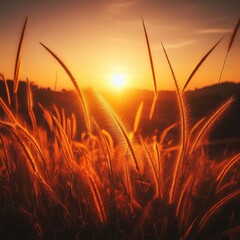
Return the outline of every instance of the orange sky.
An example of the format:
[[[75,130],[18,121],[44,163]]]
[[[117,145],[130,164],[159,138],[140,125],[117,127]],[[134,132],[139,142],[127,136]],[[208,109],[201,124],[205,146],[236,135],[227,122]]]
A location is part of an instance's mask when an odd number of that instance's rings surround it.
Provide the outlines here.
[[[39,41],[43,42],[62,59],[72,72],[81,87],[91,86],[100,89],[111,86],[111,75],[118,73],[126,74],[126,87],[153,89],[152,78],[146,44],[140,16],[144,18],[150,40],[157,79],[158,90],[175,88],[161,46],[161,40],[165,46],[180,85],[183,86],[188,76],[201,58],[217,41],[221,36],[225,35],[224,39],[209,58],[203,65],[190,84],[189,89],[217,83],[231,34],[239,18],[240,0],[214,0],[210,1],[200,0],[193,1],[189,0],[176,1],[156,0],[115,0],[70,1],[64,0],[1,0],[0,5],[0,72],[4,74],[6,78],[13,78],[15,59],[20,34],[25,17],[29,16],[22,56],[22,66],[20,76],[23,81],[27,77],[36,84],[53,88],[57,71],[58,81],[58,89],[71,88],[72,84],[57,62],[39,45]],[[224,81],[240,81],[240,35],[239,32],[229,55],[222,79]]]

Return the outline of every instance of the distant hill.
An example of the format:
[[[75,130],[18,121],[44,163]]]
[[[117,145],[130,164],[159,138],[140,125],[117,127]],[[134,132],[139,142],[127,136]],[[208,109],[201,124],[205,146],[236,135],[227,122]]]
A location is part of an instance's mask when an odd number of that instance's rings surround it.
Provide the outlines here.
[[[193,91],[189,91],[190,94],[195,97],[200,96],[200,97],[210,95],[217,95],[223,97],[228,97],[232,95],[239,95],[240,93],[240,84],[238,83],[228,82],[224,82],[222,83],[204,87],[200,89],[196,89]]]
[[[143,100],[144,104],[143,113],[140,124],[143,134],[151,134],[155,129],[162,130],[171,124],[179,120],[178,108],[176,100],[176,93],[173,91],[160,91],[152,121],[148,119],[149,112],[151,107],[153,96],[153,92],[149,90],[131,89],[126,89],[120,92],[114,91],[101,93],[110,105],[118,114],[126,125],[131,129],[133,125],[134,119],[139,105]],[[235,101],[228,112],[216,126],[212,132],[211,136],[213,139],[240,138],[240,83],[225,82],[190,91],[186,91],[186,100],[192,124],[201,118],[211,113],[227,99],[234,95]],[[80,128],[84,125],[81,110],[75,91],[66,91],[56,92],[50,89],[41,88],[32,84],[32,89],[35,106],[35,110],[40,124],[42,122],[41,111],[36,103],[40,103],[45,107],[49,108],[54,104],[60,109],[64,109],[67,116],[75,112]],[[83,92],[85,92],[91,112],[101,125],[101,127],[107,127],[106,119],[104,115],[104,110],[98,100],[93,90],[88,89]],[[21,110],[23,115],[27,111],[26,106],[26,82],[20,82],[19,87],[19,92],[18,96]],[[0,94],[2,98],[6,100],[6,94],[4,82],[0,80]],[[11,93],[13,86],[13,81],[7,81]]]

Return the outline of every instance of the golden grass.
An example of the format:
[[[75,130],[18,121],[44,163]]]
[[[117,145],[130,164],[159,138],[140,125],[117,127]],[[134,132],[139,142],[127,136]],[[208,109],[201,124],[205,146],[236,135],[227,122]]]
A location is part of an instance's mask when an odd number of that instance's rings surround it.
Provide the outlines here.
[[[24,119],[20,109],[10,108],[11,95],[3,75],[7,96],[6,102],[0,97],[0,104],[3,114],[0,124],[0,187],[1,193],[0,224],[11,230],[11,226],[3,225],[15,216],[20,222],[13,222],[13,228],[18,230],[12,234],[17,239],[27,234],[27,239],[203,239],[215,236],[235,236],[239,230],[238,204],[234,203],[239,197],[239,172],[237,168],[240,157],[239,153],[230,158],[226,157],[223,161],[211,160],[205,150],[208,133],[233,103],[233,98],[229,99],[208,116],[201,119],[191,126],[187,112],[184,91],[202,64],[221,41],[221,38],[201,60],[190,75],[183,89],[179,87],[171,62],[164,46],[162,47],[175,84],[179,110],[179,121],[170,125],[158,135],[153,134],[145,138],[141,133],[140,124],[146,104],[140,103],[136,114],[133,128],[129,132],[120,118],[100,94],[96,93],[92,96],[106,113],[104,121],[109,122],[109,128],[103,129],[94,111],[89,113],[88,104],[89,100],[80,89],[73,75],[60,58],[41,42],[41,44],[60,64],[69,76],[77,92],[80,106],[84,113],[85,129],[81,132],[77,131],[79,123],[75,114],[68,115],[64,109],[59,109],[54,104],[50,110],[38,103],[33,102],[31,86],[28,80],[26,89],[27,99],[27,113]],[[152,115],[157,104],[157,87],[150,45],[144,21],[142,20],[153,77],[154,97],[151,113]],[[27,21],[26,19],[23,29],[16,60],[13,94],[17,95],[18,73],[23,38]],[[44,124],[36,117],[35,106],[40,108]],[[7,238],[10,234],[0,227],[0,234]],[[224,225],[225,216],[230,219],[229,226]],[[230,210],[225,208],[234,202]],[[172,137],[174,131],[180,132]],[[208,232],[209,227],[213,232]]]

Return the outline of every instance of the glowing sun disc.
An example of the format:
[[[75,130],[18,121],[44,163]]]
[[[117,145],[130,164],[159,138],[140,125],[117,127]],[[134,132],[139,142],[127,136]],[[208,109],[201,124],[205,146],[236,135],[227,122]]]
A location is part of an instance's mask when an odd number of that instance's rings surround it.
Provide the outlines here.
[[[112,84],[114,88],[118,89],[122,89],[125,85],[125,76],[122,74],[113,74],[112,77]]]

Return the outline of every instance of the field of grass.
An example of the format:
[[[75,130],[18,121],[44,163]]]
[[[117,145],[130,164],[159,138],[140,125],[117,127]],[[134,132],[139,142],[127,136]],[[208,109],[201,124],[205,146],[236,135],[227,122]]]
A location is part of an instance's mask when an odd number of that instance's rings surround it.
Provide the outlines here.
[[[0,98],[1,113],[0,132],[0,239],[7,239],[140,239],[238,239],[240,235],[240,210],[239,206],[240,190],[240,174],[239,170],[240,152],[211,159],[208,154],[208,134],[217,122],[231,106],[235,99],[230,98],[224,102],[212,113],[200,119],[193,125],[189,120],[187,104],[184,91],[196,72],[219,43],[219,40],[200,61],[188,79],[183,89],[179,88],[172,66],[164,46],[162,45],[176,88],[176,94],[179,111],[179,121],[171,124],[160,133],[142,136],[139,126],[144,110],[144,104],[140,102],[132,129],[127,128],[114,110],[98,92],[92,90],[90,98],[80,89],[73,75],[60,58],[45,45],[40,43],[64,69],[75,87],[79,109],[82,117],[81,122],[77,121],[74,111],[71,115],[66,115],[64,109],[58,109],[55,105],[48,109],[40,103],[33,103],[31,85],[28,81],[25,94],[27,101],[23,103],[18,92],[21,50],[26,24],[26,20],[22,33],[17,54],[13,84],[13,90],[9,89],[7,82],[2,74],[1,76],[5,82],[6,99]],[[144,23],[143,24],[153,77],[154,94],[152,107],[148,113],[150,121],[155,110],[158,96],[150,45]],[[97,116],[89,107],[94,98],[94,105],[101,109],[101,116]],[[240,22],[233,32],[227,53],[231,50]],[[40,122],[34,110],[37,105],[45,122]],[[24,115],[21,111],[21,104],[27,110]],[[79,125],[84,131],[78,132]],[[105,121],[104,127],[100,124]]]

